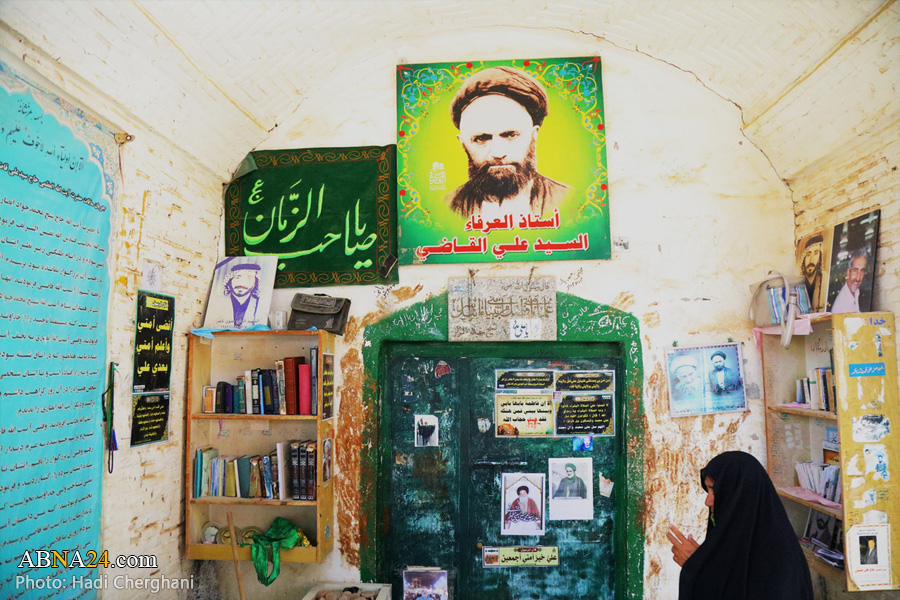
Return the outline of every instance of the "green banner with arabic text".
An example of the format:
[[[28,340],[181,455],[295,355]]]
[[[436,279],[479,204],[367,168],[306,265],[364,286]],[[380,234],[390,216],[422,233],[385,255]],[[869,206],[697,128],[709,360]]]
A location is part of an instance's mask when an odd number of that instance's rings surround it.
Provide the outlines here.
[[[303,287],[333,285],[360,285],[397,282],[396,193],[396,145],[380,147],[330,148],[256,151],[247,156],[237,178],[225,189],[226,229],[226,251],[229,256],[275,255],[279,257],[274,287]]]

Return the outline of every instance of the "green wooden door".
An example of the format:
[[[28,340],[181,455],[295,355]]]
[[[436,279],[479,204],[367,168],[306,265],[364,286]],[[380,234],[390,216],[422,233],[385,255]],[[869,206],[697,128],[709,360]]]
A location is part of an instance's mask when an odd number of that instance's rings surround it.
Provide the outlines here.
[[[607,600],[618,599],[616,581],[623,577],[624,565],[616,564],[615,555],[624,555],[624,538],[615,525],[616,494],[606,498],[598,493],[598,473],[615,480],[622,471],[621,436],[595,438],[592,452],[573,452],[573,437],[498,438],[495,434],[495,374],[497,370],[613,371],[617,382],[622,380],[613,345],[582,343],[535,343],[527,344],[397,344],[388,348],[388,373],[383,424],[391,433],[387,569],[395,598],[402,598],[402,570],[411,565],[447,569],[455,600],[567,600],[573,597]],[[591,461],[592,518],[584,520],[549,520],[547,496],[553,494],[547,459],[574,457]],[[542,510],[545,530],[543,535],[502,535],[503,512],[508,499],[502,496],[503,473],[542,473],[546,475]],[[559,566],[485,567],[482,560],[482,547],[558,546]],[[622,415],[620,386],[615,386],[615,412]],[[437,424],[430,440],[416,436],[419,431],[429,432],[429,422]]]

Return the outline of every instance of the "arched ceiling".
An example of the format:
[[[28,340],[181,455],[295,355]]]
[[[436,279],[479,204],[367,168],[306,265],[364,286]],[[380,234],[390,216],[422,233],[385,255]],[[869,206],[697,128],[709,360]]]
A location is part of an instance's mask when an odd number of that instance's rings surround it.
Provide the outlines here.
[[[327,106],[328,90],[321,85],[343,75],[378,79],[378,102],[393,103],[393,65],[399,62],[422,62],[527,56],[527,46],[512,44],[499,56],[497,41],[507,35],[595,44],[600,56],[604,47],[636,52],[694,75],[700,84],[740,109],[747,136],[767,155],[778,175],[788,181],[852,143],[853,138],[898,123],[897,87],[900,82],[900,7],[896,0],[618,0],[549,2],[532,0],[463,1],[411,0],[161,0],[0,0],[0,39],[18,53],[37,47],[41,56],[26,56],[67,81],[67,89],[83,89],[89,98],[117,105],[121,117],[154,130],[226,180],[246,153],[264,142],[276,126],[310,106]],[[367,74],[352,68],[363,60]],[[459,38],[459,51],[447,52]]]

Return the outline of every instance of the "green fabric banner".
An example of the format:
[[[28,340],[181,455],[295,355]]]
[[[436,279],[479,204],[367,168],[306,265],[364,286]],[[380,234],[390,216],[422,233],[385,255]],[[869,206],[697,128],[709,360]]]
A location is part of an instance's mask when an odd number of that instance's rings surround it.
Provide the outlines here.
[[[225,191],[226,229],[226,251],[229,256],[277,255],[279,259],[274,287],[291,287],[391,283],[398,281],[395,265],[397,261],[396,170],[396,145],[380,147],[332,148],[258,151],[250,153]]]

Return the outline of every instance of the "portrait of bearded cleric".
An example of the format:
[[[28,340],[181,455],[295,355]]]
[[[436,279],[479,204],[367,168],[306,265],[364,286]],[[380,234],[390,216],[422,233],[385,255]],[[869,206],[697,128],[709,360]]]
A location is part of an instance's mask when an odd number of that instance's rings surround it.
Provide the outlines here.
[[[469,179],[446,197],[455,212],[466,217],[479,212],[485,219],[506,215],[534,214],[543,216],[560,205],[571,187],[540,174],[537,168],[536,148],[539,130],[548,114],[548,98],[545,89],[535,78],[517,68],[502,66],[482,70],[463,82],[450,105],[451,119],[460,132],[457,137],[467,157]]]
[[[588,56],[397,65],[397,104],[398,122],[397,155],[399,264],[609,259],[611,255],[606,134],[599,56]]]

